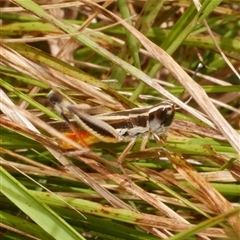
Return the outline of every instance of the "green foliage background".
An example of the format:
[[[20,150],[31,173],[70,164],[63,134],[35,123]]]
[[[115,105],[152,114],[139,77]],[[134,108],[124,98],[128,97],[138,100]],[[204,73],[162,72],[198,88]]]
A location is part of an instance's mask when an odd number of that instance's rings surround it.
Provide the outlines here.
[[[240,5],[238,1],[202,1],[198,8],[192,1],[108,1],[97,4],[91,1],[55,2],[13,0],[1,2],[1,108],[2,114],[0,119],[1,131],[1,239],[182,239],[239,239],[239,178],[240,174],[239,155],[239,136],[237,130],[239,126],[239,53]],[[49,123],[61,119],[49,107],[46,94],[53,89],[58,89],[78,104],[86,103],[93,107],[97,106],[106,107],[109,112],[155,104],[167,97],[182,107],[177,110],[174,122],[163,142],[149,141],[147,145],[148,151],[140,152],[141,138],[137,141],[123,165],[128,177],[119,170],[116,160],[126,147],[126,143],[109,144],[105,143],[94,144],[88,152],[77,144],[69,142],[83,154],[67,156],[58,144],[57,138],[67,139]],[[205,66],[193,80],[182,69],[192,74],[200,61]],[[189,104],[184,103],[190,96],[194,99]]]

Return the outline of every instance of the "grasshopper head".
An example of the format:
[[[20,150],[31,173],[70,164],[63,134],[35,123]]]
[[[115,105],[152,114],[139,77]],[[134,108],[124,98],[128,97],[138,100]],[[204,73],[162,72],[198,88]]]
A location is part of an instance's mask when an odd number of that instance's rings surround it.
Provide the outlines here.
[[[168,128],[171,124],[173,120],[175,113],[175,104],[169,101],[165,101],[163,102],[151,109],[151,110],[149,113],[149,123],[151,131],[158,135],[164,134],[167,130]]]

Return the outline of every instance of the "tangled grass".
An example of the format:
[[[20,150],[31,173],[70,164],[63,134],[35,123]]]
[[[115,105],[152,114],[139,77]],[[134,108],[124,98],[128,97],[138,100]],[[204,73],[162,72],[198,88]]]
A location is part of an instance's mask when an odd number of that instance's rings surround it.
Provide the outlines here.
[[[100,3],[85,0],[50,3],[14,0],[1,2],[1,18],[1,119],[1,239],[152,239],[239,239],[239,178],[240,174],[239,155],[240,140],[237,130],[239,126],[239,12],[240,6],[238,1],[202,1],[202,5],[197,1],[108,1]],[[60,91],[77,104],[84,104],[114,112],[122,110],[153,105],[167,98],[179,105],[174,120],[163,141],[148,140],[147,151],[140,152],[141,138],[126,156],[123,167],[128,176],[119,170],[116,160],[126,147],[128,143],[98,143],[86,148],[66,138],[61,128],[54,128],[51,123],[61,119],[49,106],[46,96],[51,89]],[[67,155],[57,139],[70,143],[80,154]],[[193,80],[191,76],[200,61],[204,66]],[[191,95],[192,101],[186,103]]]

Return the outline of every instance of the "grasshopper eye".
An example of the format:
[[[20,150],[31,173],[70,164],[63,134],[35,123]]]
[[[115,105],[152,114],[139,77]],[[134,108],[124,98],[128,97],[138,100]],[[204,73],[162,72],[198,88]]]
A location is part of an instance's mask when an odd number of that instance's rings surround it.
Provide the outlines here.
[[[163,106],[159,107],[159,109],[154,111],[150,113],[149,114],[149,121],[152,122],[154,122],[153,121],[157,123],[161,126],[165,126],[166,127],[170,126],[173,120],[175,112],[175,110],[174,106],[168,105],[170,106]]]
[[[159,136],[159,134],[163,134],[171,124],[173,120],[175,112],[175,105],[171,103],[161,103],[161,104],[151,109],[151,110],[149,113],[149,122],[150,128],[152,132],[156,132]]]
[[[54,104],[53,105],[57,103],[61,103],[62,101],[62,99],[60,95],[59,94],[52,90],[52,92],[51,90],[47,96],[48,99],[50,103]]]
[[[163,110],[164,115],[163,113],[163,116],[162,123],[165,127],[169,127],[171,124],[173,120],[175,113],[175,107],[173,106],[169,106],[167,107]]]

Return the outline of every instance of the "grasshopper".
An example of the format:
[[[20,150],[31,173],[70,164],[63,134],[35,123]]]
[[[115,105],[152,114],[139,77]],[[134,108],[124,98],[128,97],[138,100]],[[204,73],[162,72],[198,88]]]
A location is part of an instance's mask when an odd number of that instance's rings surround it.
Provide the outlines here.
[[[79,109],[78,105],[74,104],[63,98],[60,94],[55,91],[51,91],[48,95],[48,98],[56,112],[64,119],[73,132],[65,135],[73,139],[81,145],[86,146],[99,142],[113,143],[124,142],[129,142],[127,146],[120,156],[119,156],[117,161],[123,172],[122,165],[124,158],[131,149],[136,141],[138,137],[143,139],[141,144],[140,151],[144,151],[148,139],[153,139],[160,140],[160,136],[164,134],[172,123],[174,117],[176,105],[168,100],[160,103],[151,107],[139,108],[96,115],[91,115],[84,111]],[[72,123],[67,116],[69,114],[72,116],[77,126],[72,124]],[[70,145],[62,143],[62,147],[66,149],[71,149]],[[79,132],[78,127],[83,130]]]

